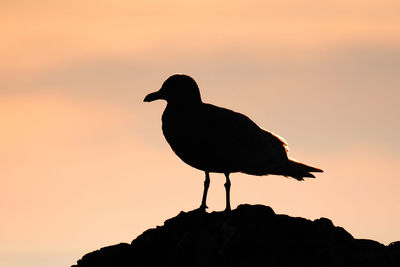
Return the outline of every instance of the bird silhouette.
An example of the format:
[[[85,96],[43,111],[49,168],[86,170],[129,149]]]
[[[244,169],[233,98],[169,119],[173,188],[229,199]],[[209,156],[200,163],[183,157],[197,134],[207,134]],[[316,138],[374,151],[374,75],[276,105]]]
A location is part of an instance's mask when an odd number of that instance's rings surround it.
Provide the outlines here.
[[[162,116],[162,130],[165,137],[172,149],[179,158],[189,165],[205,172],[204,188],[201,205],[199,209],[203,210],[207,209],[206,201],[210,180],[210,172],[224,173],[226,180],[225,186],[226,192],[226,206],[225,211],[230,211],[230,189],[231,183],[229,177],[230,173],[240,172],[252,175],[281,175],[294,178],[300,181],[305,177],[316,177],[310,172],[322,172],[322,170],[301,163],[289,158],[287,154],[287,145],[284,139],[259,127],[250,119],[246,116],[228,109],[219,107],[202,102],[199,88],[194,79],[186,75],[177,74],[168,78],[163,84],[160,90],[149,94],[145,97],[144,101],[149,102],[160,99],[168,101]]]

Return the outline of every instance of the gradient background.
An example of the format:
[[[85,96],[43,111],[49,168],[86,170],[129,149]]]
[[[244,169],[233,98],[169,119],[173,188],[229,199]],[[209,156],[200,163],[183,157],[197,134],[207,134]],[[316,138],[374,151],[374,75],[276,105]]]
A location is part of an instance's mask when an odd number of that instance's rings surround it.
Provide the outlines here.
[[[159,225],[182,210],[189,211],[199,206],[203,187],[203,173],[184,164],[174,155],[162,135],[160,118],[165,104],[160,101],[149,104],[141,102],[146,94],[159,89],[164,79],[175,73],[186,73],[197,79],[204,101],[227,107],[246,114],[261,126],[282,136],[289,142],[291,157],[326,170],[315,179],[302,182],[275,176],[257,177],[240,174],[232,174],[232,207],[242,203],[261,203],[273,207],[276,212],[313,219],[324,216],[351,232],[357,238],[375,239],[385,244],[400,239],[399,117],[400,113],[400,2],[376,0],[282,1],[127,1],[75,1],[0,1],[0,215],[0,266],[69,266],[86,253],[107,245],[130,241],[147,229]],[[212,174],[208,203],[211,211],[224,209],[224,176]]]

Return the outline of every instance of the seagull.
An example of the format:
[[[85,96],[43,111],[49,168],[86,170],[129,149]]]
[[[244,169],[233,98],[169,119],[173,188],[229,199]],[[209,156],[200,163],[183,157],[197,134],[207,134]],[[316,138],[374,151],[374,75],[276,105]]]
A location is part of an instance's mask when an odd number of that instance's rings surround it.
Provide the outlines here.
[[[281,137],[263,129],[246,116],[231,110],[202,102],[199,87],[192,77],[182,74],[175,74],[167,79],[162,85],[161,89],[146,96],[143,102],[151,102],[157,100],[165,100],[167,104],[162,116],[162,131],[167,141],[176,155],[185,163],[197,169],[204,171],[205,175],[204,187],[201,204],[199,210],[204,210],[208,208],[206,204],[207,194],[210,182],[210,173],[224,173],[226,180],[225,186],[226,196],[226,206],[225,211],[230,211],[230,191],[231,183],[229,177],[231,173],[239,172],[252,175],[281,175],[301,181],[306,177],[315,177],[311,172],[323,172],[323,170],[306,165],[288,157],[288,150],[286,141]]]

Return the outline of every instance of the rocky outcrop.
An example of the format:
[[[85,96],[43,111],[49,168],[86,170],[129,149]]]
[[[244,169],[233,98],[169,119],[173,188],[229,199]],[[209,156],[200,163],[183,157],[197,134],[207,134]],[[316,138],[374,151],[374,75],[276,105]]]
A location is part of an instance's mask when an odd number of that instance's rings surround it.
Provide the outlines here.
[[[85,255],[74,267],[116,267],[157,266],[235,266],[242,267],[249,266],[305,266],[309,267],[316,266],[361,266],[365,267],[372,266],[400,266],[400,242],[394,242],[388,246],[372,240],[356,239],[343,228],[335,226],[329,219],[321,218],[313,221],[302,218],[296,218],[285,215],[277,215],[270,207],[259,205],[241,205],[230,213],[218,212],[207,213],[197,210],[186,213],[182,212],[177,216],[166,221],[163,226],[147,230],[129,244],[124,243],[103,248]]]

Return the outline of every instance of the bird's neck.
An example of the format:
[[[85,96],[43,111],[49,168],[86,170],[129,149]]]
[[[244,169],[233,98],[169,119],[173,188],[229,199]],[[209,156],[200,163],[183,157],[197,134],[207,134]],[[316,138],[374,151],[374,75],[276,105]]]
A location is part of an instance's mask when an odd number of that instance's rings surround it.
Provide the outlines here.
[[[200,102],[196,101],[197,102],[191,102],[185,101],[187,102],[168,102],[167,104],[167,108],[175,109],[186,110],[196,109],[202,104],[201,100]]]

